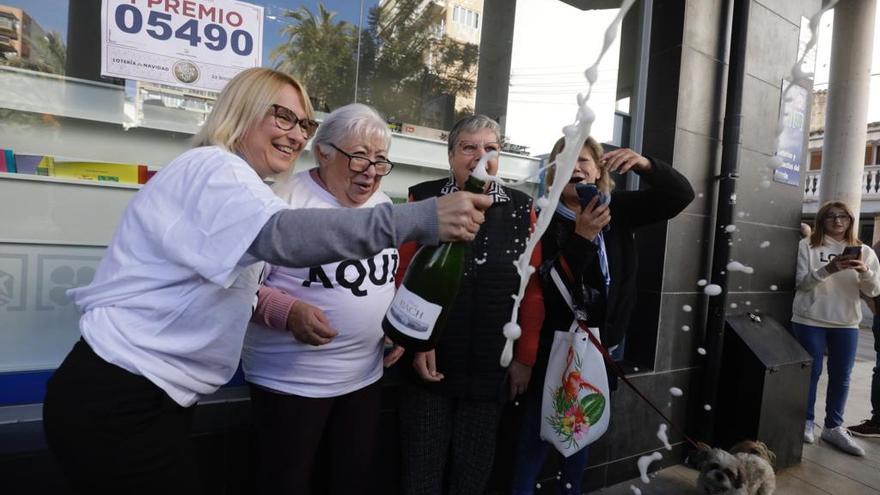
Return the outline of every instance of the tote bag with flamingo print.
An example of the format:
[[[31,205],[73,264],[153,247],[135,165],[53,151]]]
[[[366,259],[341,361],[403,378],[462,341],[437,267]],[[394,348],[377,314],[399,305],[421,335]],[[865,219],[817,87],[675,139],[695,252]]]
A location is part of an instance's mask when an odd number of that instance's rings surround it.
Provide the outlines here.
[[[541,411],[541,438],[550,443],[566,458],[602,436],[608,428],[610,417],[609,388],[604,360],[599,350],[591,341],[577,321],[573,321],[569,331],[559,331],[555,332],[545,377]],[[599,340],[599,328],[589,328],[590,332]],[[564,288],[556,273],[552,273],[559,289]],[[567,290],[562,293],[571,307],[570,295]]]

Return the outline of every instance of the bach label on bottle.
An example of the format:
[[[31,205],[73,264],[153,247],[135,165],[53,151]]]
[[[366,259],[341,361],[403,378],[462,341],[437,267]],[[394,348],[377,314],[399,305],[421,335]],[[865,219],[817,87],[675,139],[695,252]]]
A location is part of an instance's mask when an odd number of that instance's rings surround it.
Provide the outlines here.
[[[403,334],[416,339],[427,341],[431,336],[438,318],[443,308],[439,305],[426,300],[401,285],[394,297],[386,315],[390,323]]]

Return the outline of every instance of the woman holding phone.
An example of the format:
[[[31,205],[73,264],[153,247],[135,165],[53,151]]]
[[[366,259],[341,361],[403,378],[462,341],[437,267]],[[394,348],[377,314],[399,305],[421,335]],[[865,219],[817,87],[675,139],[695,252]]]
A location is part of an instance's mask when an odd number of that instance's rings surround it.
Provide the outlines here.
[[[673,218],[694,199],[694,191],[686,178],[661,160],[645,157],[626,147],[607,151],[594,138],[588,137],[578,155],[576,166],[562,193],[548,229],[541,238],[542,262],[540,272],[545,309],[541,332],[537,335],[524,332],[518,343],[517,360],[532,367],[530,384],[521,400],[524,410],[516,440],[511,494],[516,495],[534,495],[541,469],[551,445],[540,438],[541,405],[548,362],[555,331],[568,329],[575,317],[565,297],[570,297],[574,306],[586,313],[589,327],[599,327],[602,341],[613,356],[622,357],[622,349],[631,314],[635,311],[637,263],[635,235],[640,228]],[[560,495],[582,493],[582,482],[587,464],[589,446],[560,461],[558,491]],[[639,175],[646,187],[637,191],[614,190],[613,172],[623,174],[631,171]],[[550,275],[551,268],[564,273],[563,265],[568,266],[575,279],[566,286],[569,293],[564,296]],[[554,161],[564,148],[565,140],[561,137],[553,147],[549,160]],[[556,169],[551,169],[546,183],[553,184]]]
[[[858,325],[862,318],[860,292],[872,298],[880,293],[880,264],[876,255],[870,247],[861,244],[854,234],[854,216],[848,206],[838,201],[826,202],[819,210],[811,236],[801,240],[799,244],[796,279],[796,292],[793,303],[792,332],[802,345],[813,357],[804,439],[806,443],[814,443],[814,408],[818,381],[821,374],[824,354],[827,346],[829,376],[826,397],[826,414],[821,438],[849,454],[864,456],[864,450],[842,425],[844,409],[848,393],[850,373],[853,367],[858,339]]]

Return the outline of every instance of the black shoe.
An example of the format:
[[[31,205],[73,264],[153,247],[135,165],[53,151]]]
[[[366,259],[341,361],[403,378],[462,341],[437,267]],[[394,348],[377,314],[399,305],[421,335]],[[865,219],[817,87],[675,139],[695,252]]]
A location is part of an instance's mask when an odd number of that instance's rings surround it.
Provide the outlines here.
[[[880,438],[880,425],[872,420],[870,419],[864,421],[860,424],[855,426],[851,426],[847,428],[853,435],[863,437]]]

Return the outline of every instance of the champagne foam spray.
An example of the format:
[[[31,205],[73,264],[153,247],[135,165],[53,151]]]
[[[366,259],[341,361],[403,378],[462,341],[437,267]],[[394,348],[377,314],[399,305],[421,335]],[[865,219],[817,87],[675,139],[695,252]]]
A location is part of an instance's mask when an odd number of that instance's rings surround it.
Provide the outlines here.
[[[492,151],[487,153],[481,157],[471,175],[474,178],[484,182],[496,180],[496,177],[488,174],[486,164],[489,160],[499,156],[499,151]]]
[[[520,277],[520,286],[517,294],[512,296],[514,300],[510,321],[504,325],[503,331],[506,341],[500,360],[501,366],[507,367],[513,359],[513,343],[521,334],[521,329],[516,322],[519,309],[529,278],[535,270],[529,263],[534,249],[549,225],[562,192],[574,170],[581,150],[589,134],[596,115],[587,103],[598,74],[598,65],[617,36],[617,32],[623,18],[636,0],[624,0],[615,19],[611,22],[606,30],[602,49],[595,63],[585,71],[584,75],[588,83],[587,94],[577,94],[577,109],[575,123],[565,126],[562,130],[565,140],[564,150],[555,159],[556,173],[548,195],[548,206],[540,212],[524,251],[514,264]]]

